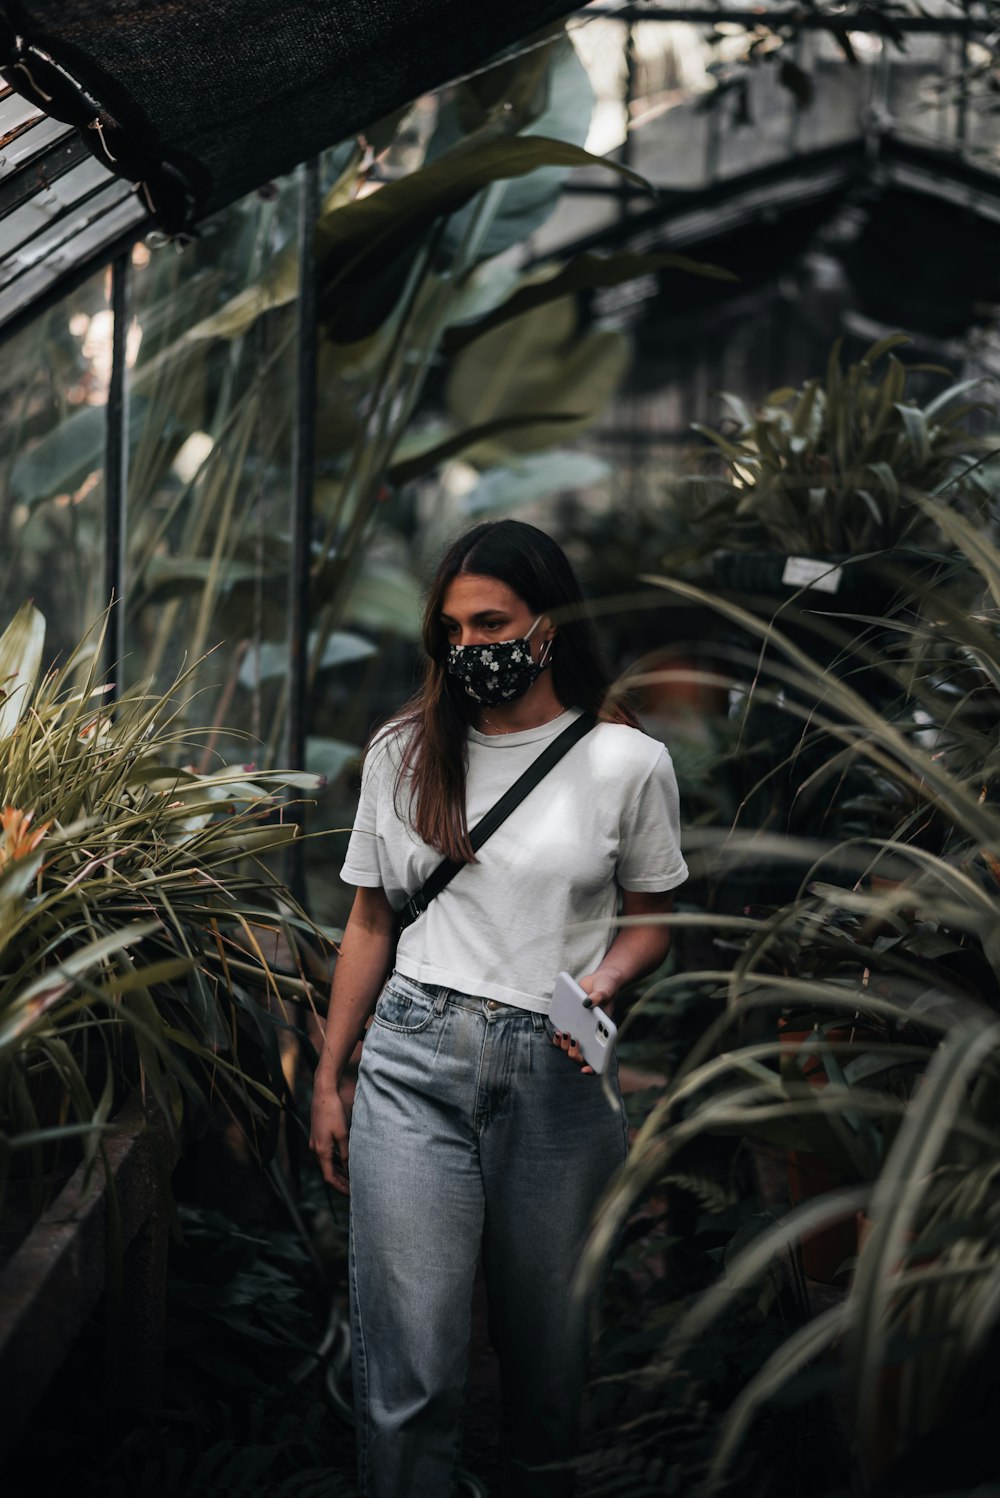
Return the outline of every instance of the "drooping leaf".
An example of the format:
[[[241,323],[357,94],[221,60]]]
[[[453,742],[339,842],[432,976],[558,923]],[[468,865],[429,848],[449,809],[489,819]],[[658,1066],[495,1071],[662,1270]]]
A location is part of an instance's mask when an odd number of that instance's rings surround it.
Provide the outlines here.
[[[623,377],[629,358],[629,341],[619,332],[592,329],[580,335],[577,328],[577,310],[573,299],[564,298],[496,327],[462,350],[452,363],[446,388],[446,403],[452,418],[468,427],[527,411],[580,413],[577,422],[536,426],[513,432],[476,450],[472,461],[491,463],[503,462],[508,454],[543,450],[584,428],[604,407]]]
[[[234,586],[255,581],[259,575],[257,564],[236,559],[216,559],[209,557],[178,557],[154,556],[150,561],[144,580],[146,591],[161,598],[179,596],[190,593],[199,593],[210,582],[223,591],[230,591]]]
[[[294,238],[276,254],[258,282],[239,293],[217,312],[198,322],[184,334],[186,342],[196,342],[217,337],[232,340],[244,335],[264,313],[293,303],[299,294],[299,246]],[[357,182],[361,151],[356,143],[351,143],[352,149],[337,180],[325,195],[321,208],[321,214],[332,212],[350,202]]]
[[[361,747],[337,739],[319,736],[309,736],[306,745],[306,762],[308,770],[313,774],[321,776],[329,783],[335,781],[347,767],[358,760],[361,754]]]
[[[462,509],[468,515],[477,517],[492,513],[510,513],[520,506],[533,503],[565,490],[586,488],[602,482],[611,471],[608,463],[589,454],[572,451],[555,451],[523,456],[483,473],[475,487],[462,497]]]
[[[550,48],[544,80],[544,100],[541,112],[518,130],[519,137],[545,137],[585,147],[594,105],[594,94],[588,75],[569,39],[563,36]],[[542,167],[526,176],[508,180],[500,191],[491,221],[477,255],[481,260],[498,255],[527,238],[545,222],[557,206],[566,168]],[[462,98],[459,90],[456,98],[441,111],[436,129],[427,148],[428,163],[457,146],[468,132],[468,121],[462,118]],[[438,259],[448,264],[459,249],[469,229],[474,206],[469,203],[450,216],[437,247]]]
[[[349,590],[344,604],[343,615],[346,620],[377,632],[387,631],[412,639],[420,638],[421,590],[412,575],[398,566],[368,558]]]
[[[599,165],[615,171],[642,187],[648,185],[634,172],[570,144],[541,137],[503,137],[460,144],[428,166],[324,216],[317,225],[317,252],[321,269],[321,315],[328,332],[335,335],[342,310],[350,307],[359,287],[398,258],[438,220],[456,211],[480,190],[494,182],[524,176],[540,167],[557,166],[568,168]]]
[[[33,507],[55,496],[76,491],[89,475],[103,469],[106,435],[106,412],[103,406],[84,405],[63,419],[15,460],[10,472],[10,490],[21,502]],[[131,401],[131,419],[129,425],[130,449],[134,452],[140,439],[148,403],[145,397],[133,395]]]
[[[888,335],[877,341],[867,349],[860,362],[870,367],[892,350],[898,348],[911,345],[912,339],[907,335],[899,333]]]
[[[534,279],[477,322],[452,327],[445,333],[443,350],[451,355],[492,328],[562,297],[589,290],[613,287],[642,276],[672,270],[730,282],[739,280],[735,274],[722,267],[673,254],[642,254],[631,252],[621,252],[605,256],[586,253],[575,257],[560,270],[543,280]]]
[[[241,663],[238,678],[240,684],[250,690],[254,689],[258,682],[285,676],[289,669],[288,648],[285,642],[265,641],[248,649]],[[324,670],[365,659],[376,653],[376,647],[369,641],[356,634],[344,631],[336,631],[327,640],[317,669]],[[318,637],[317,632],[311,631],[309,638],[309,654],[311,659]]]
[[[5,738],[14,731],[29,699],[40,668],[45,636],[45,618],[31,602],[25,602],[0,637],[0,739]]]
[[[527,415],[506,417],[461,431],[433,444],[390,466],[387,475],[390,484],[400,487],[480,443],[544,423],[550,427],[555,423],[572,423],[580,420],[580,413],[547,413],[542,415]]]

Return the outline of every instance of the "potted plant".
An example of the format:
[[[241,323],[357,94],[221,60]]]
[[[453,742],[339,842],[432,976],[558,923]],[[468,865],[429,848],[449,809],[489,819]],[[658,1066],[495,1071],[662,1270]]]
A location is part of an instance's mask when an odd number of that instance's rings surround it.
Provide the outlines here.
[[[944,539],[932,515],[918,504],[922,497],[943,497],[952,507],[980,509],[989,492],[975,460],[985,445],[968,431],[967,420],[974,411],[990,409],[981,403],[962,399],[978,381],[950,384],[922,407],[906,393],[912,372],[928,367],[904,365],[892,351],[909,343],[904,334],[894,334],[872,345],[858,361],[843,369],[840,339],[832,347],[825,378],[812,377],[799,389],[777,389],[754,412],[735,394],[722,393],[733,419],[728,432],[696,425],[724,463],[724,475],[691,480],[688,487],[700,501],[693,523],[705,550],[743,561],[720,564],[745,591],[806,590],[835,597],[853,581],[836,570],[839,563],[876,553],[939,552]]]
[[[28,1221],[77,1161],[97,1159],[114,1111],[134,1088],[169,1130],[204,1116],[211,1098],[222,1098],[264,1152],[273,1142],[284,1085],[278,1042],[284,996],[309,995],[308,983],[276,972],[265,951],[271,933],[294,945],[294,931],[317,934],[263,858],[295,835],[295,827],[280,818],[281,785],[316,786],[316,777],[250,773],[246,767],[219,766],[206,775],[184,765],[202,749],[195,732],[177,727],[172,695],[151,696],[134,689],[111,704],[95,673],[100,644],[38,680],[45,620],[27,603],[0,637],[0,1109],[3,1137],[1,1188],[9,1187],[7,1223],[13,1214]],[[259,1058],[248,1071],[249,1046]]]

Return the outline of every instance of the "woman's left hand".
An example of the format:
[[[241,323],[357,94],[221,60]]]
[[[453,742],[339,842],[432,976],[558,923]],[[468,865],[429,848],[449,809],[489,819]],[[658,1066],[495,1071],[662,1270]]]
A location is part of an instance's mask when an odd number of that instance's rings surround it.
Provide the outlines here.
[[[592,1001],[592,1007],[601,1009],[609,1018],[613,1017],[613,1007],[619,984],[612,975],[602,974],[598,971],[580,978],[579,983]],[[586,1065],[576,1037],[556,1031],[553,1037],[553,1044],[563,1049],[570,1058],[581,1065],[582,1075],[593,1075],[593,1068]]]

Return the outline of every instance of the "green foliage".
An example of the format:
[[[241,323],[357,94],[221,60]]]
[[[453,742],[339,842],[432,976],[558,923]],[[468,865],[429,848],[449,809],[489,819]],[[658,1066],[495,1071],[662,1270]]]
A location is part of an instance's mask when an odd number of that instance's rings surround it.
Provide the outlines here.
[[[478,445],[472,456],[481,463],[493,463],[508,453],[536,452],[576,434],[604,407],[626,370],[629,354],[626,336],[613,330],[580,329],[578,308],[572,298],[562,298],[490,329],[462,350],[451,363],[446,394],[448,413],[463,426],[501,420],[527,411],[576,413],[574,420],[511,429],[500,439]]]
[[[865,826],[866,800],[856,806],[856,832],[839,844],[798,846],[760,833],[701,840],[711,862],[783,855],[804,869],[798,900],[760,916],[711,917],[730,965],[661,977],[628,1015],[622,1034],[646,1034],[671,993],[699,990],[715,1014],[641,1124],[625,1168],[609,1192],[588,1248],[586,1270],[593,1274],[612,1243],[666,1188],[705,1167],[722,1190],[730,1180],[707,1149],[810,1153],[824,1161],[839,1187],[788,1210],[743,1241],[722,1212],[706,1211],[725,1241],[725,1275],[703,1277],[647,1328],[645,1361],[622,1375],[646,1406],[651,1454],[670,1450],[672,1421],[686,1431],[694,1414],[682,1395],[692,1384],[702,1390],[715,1434],[712,1455],[702,1471],[692,1442],[688,1492],[730,1492],[759,1461],[777,1407],[783,1430],[801,1428],[814,1391],[837,1387],[846,1443],[857,1453],[859,1492],[875,1491],[889,1461],[919,1466],[922,1451],[961,1451],[961,1471],[996,1477],[996,1457],[975,1433],[989,1425],[997,1391],[993,1360],[1000,1331],[1000,1219],[997,1206],[1000,968],[996,907],[1000,884],[1000,803],[997,774],[1000,733],[1000,553],[987,535],[955,511],[919,498],[917,506],[975,570],[983,595],[969,607],[968,589],[914,591],[904,651],[879,662],[896,687],[891,713],[876,709],[846,681],[817,671],[803,651],[776,628],[721,600],[715,606],[768,645],[755,692],[768,694],[808,734],[829,734],[827,774],[831,789],[854,759],[871,770],[879,820]],[[846,1297],[745,1352],[740,1320],[777,1279],[794,1283],[804,1240],[861,1212],[869,1219]],[[705,1359],[742,1361],[738,1389],[704,1381]],[[770,1458],[759,1485],[784,1491]],[[689,584],[660,582],[684,599],[698,595]],[[699,920],[683,911],[669,919],[681,931]],[[791,1046],[774,1023],[807,1037]],[[698,1184],[693,1195],[710,1208],[711,1193]]]
[[[302,980],[278,976],[264,952],[310,926],[261,857],[287,843],[296,830],[277,815],[282,785],[316,788],[317,780],[304,775],[249,775],[244,767],[222,766],[207,774],[178,764],[204,752],[197,734],[178,725],[176,695],[155,696],[134,690],[110,705],[92,667],[78,686],[71,686],[78,663],[71,659],[31,690],[40,645],[38,617],[23,609],[0,641],[9,679],[22,652],[23,666],[4,705],[18,707],[0,742],[0,1166],[37,1182],[60,1141],[81,1139],[87,1160],[96,1156],[114,1108],[135,1085],[171,1128],[180,1124],[184,1107],[221,1091],[256,1135],[271,1122],[283,1085],[275,1026],[284,993],[308,993]],[[253,1080],[241,1066],[241,1047],[250,1042],[262,1053],[266,1081]]]
[[[428,164],[461,143],[471,134],[494,127],[500,107],[499,125],[509,130],[515,123],[522,138],[542,137],[562,141],[582,149],[586,144],[595,100],[589,78],[569,38],[562,33],[526,65],[503,63],[486,75],[461,84],[441,109],[427,151]],[[567,171],[563,166],[542,166],[526,176],[504,182],[492,221],[483,238],[479,254],[486,259],[497,255],[524,241],[551,216]],[[451,214],[438,244],[438,255],[445,265],[462,243],[472,214],[468,205]]]
[[[727,480],[703,477],[687,486],[698,507],[694,522],[706,547],[765,549],[806,556],[848,555],[890,548],[937,548],[941,539],[932,514],[919,505],[920,498],[944,496],[950,504],[982,508],[986,495],[975,455],[988,445],[971,437],[964,423],[972,411],[985,408],[960,399],[977,381],[951,385],[921,408],[905,397],[909,372],[891,350],[909,341],[898,334],[873,345],[857,363],[842,369],[839,340],[832,348],[825,379],[812,378],[799,390],[773,391],[755,414],[736,396],[723,394],[735,424],[726,433],[696,424],[730,470]],[[874,369],[884,361],[884,372],[878,377]]]
[[[358,287],[366,285],[380,273],[395,269],[401,255],[411,252],[439,219],[447,219],[490,184],[528,175],[541,167],[571,168],[587,165],[612,169],[641,186],[644,180],[629,170],[568,143],[536,136],[502,136],[496,138],[464,140],[417,172],[382,187],[380,191],[347,204],[328,215],[317,225],[317,252],[324,277],[323,309],[327,335],[346,342],[370,336],[380,324],[361,324],[350,302]],[[464,249],[472,235],[474,221],[470,216],[455,247]],[[351,314],[351,340],[343,339],[340,319],[346,310]],[[475,233],[477,255],[481,249],[480,234]]]
[[[579,254],[564,264],[553,264],[544,277],[537,273],[477,322],[460,324],[448,329],[443,341],[444,351],[451,355],[482,334],[503,323],[559,298],[597,289],[614,287],[633,279],[670,270],[731,282],[739,278],[723,268],[675,254],[643,254],[631,252],[618,252],[610,255]]]

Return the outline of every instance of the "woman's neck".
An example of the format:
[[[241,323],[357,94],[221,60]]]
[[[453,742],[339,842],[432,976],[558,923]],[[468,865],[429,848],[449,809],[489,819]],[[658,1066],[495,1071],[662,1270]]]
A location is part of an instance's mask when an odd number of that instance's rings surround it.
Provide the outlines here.
[[[545,671],[522,697],[510,702],[478,709],[475,726],[484,734],[491,735],[524,731],[541,726],[557,717],[566,710],[565,706],[557,697],[553,688],[550,673]]]

